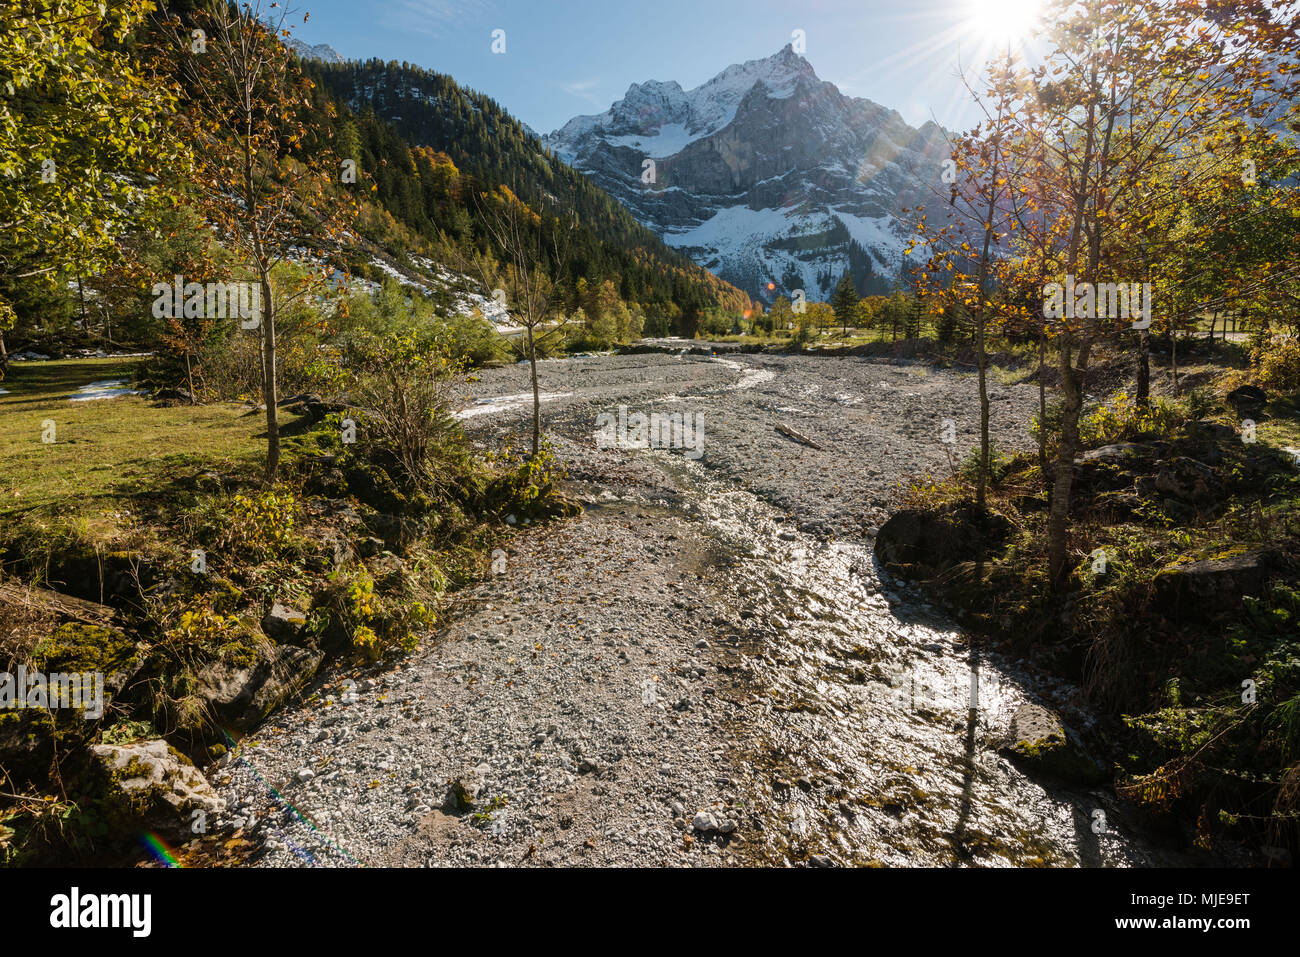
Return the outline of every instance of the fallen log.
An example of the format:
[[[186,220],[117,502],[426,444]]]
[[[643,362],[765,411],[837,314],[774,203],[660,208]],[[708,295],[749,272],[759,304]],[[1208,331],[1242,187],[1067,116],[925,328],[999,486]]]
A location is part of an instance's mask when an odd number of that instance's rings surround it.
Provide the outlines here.
[[[0,582],[0,604],[33,609],[87,624],[102,625],[112,622],[117,618],[117,612],[110,607],[43,588],[12,582]]]
[[[825,450],[822,446],[790,427],[781,423],[777,423],[775,427],[777,432],[796,442],[818,450]]]

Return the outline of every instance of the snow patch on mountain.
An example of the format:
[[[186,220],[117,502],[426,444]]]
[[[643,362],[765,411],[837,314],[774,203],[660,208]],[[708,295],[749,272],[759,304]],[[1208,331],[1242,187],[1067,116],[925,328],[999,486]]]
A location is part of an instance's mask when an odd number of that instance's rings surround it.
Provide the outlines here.
[[[543,139],[546,145],[625,204],[639,220],[713,272],[765,300],[803,288],[809,298],[826,298],[844,271],[851,270],[861,292],[884,291],[897,281],[907,239],[904,210],[932,198],[948,148],[944,132],[931,122],[915,130],[896,112],[862,98],[845,97],[834,85],[819,79],[809,62],[788,46],[772,56],[728,67],[708,82],[688,91],[672,80],[635,84],[603,114],[576,117]],[[647,158],[655,162],[653,183],[641,181]]]

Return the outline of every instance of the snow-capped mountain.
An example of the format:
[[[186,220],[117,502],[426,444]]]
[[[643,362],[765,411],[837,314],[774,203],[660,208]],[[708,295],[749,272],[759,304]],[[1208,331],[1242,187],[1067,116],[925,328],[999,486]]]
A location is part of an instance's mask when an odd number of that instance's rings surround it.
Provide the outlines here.
[[[317,60],[330,63],[342,63],[346,60],[329,45],[324,43],[313,46],[295,38],[290,38],[287,42],[289,47],[295,51],[301,58]]]
[[[834,84],[820,80],[807,60],[787,46],[773,56],[732,66],[690,92],[673,81],[635,84],[602,115],[577,117],[543,139],[546,145],[625,204],[640,221],[724,279],[767,301],[802,288],[810,300],[827,298],[841,275],[850,266],[861,291],[881,291],[895,281],[905,245],[900,212],[945,192],[940,176],[949,151],[944,132],[932,122],[914,130],[896,113],[869,100],[844,96]]]

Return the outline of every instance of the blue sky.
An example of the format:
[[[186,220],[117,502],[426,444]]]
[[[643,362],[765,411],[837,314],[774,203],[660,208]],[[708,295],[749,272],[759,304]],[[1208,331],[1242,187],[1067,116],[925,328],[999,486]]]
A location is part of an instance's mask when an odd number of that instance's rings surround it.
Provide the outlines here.
[[[311,15],[305,25],[297,15],[294,36],[310,44],[328,43],[346,57],[407,61],[451,75],[459,82],[486,93],[540,133],[550,132],[575,115],[602,112],[635,81],[676,80],[689,90],[734,63],[775,54],[800,29],[806,38],[805,54],[821,78],[836,83],[847,95],[867,97],[900,112],[914,126],[931,117],[950,127],[971,125],[975,115],[957,78],[958,66],[980,62],[990,48],[990,25],[1000,19],[997,0],[683,0],[296,0],[292,8]],[[505,55],[492,53],[492,32],[505,30]]]

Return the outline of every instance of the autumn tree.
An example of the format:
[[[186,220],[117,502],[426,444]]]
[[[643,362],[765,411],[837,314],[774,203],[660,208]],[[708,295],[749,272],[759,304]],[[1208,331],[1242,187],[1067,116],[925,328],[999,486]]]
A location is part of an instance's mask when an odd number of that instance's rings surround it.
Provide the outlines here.
[[[277,313],[291,301],[318,291],[324,280],[323,269],[292,290],[276,290],[271,277],[278,264],[295,258],[302,247],[327,248],[341,238],[344,227],[356,216],[356,201],[347,188],[358,181],[353,157],[339,158],[319,137],[309,118],[311,82],[301,76],[284,41],[289,37],[289,7],[257,0],[236,7],[221,0],[210,0],[185,22],[173,17],[162,30],[168,46],[161,59],[177,58],[177,73],[185,95],[184,134],[195,147],[201,211],[252,272],[261,294],[259,323],[262,391],[267,427],[266,482],[275,479],[280,459],[277,375]]]
[[[122,47],[153,5],[146,0],[122,0],[108,5],[90,0],[7,0],[0,46],[0,288],[12,290],[14,285],[33,278],[53,279],[69,272],[91,276],[113,261],[120,234],[143,207],[166,200],[163,171],[185,168],[185,149],[165,134],[177,105],[165,84],[148,75]],[[4,335],[18,320],[12,304],[0,292],[0,377],[7,357]]]
[[[532,456],[540,453],[541,431],[540,393],[537,362],[539,350],[551,342],[563,340],[570,318],[565,315],[563,289],[549,275],[547,260],[556,265],[565,263],[571,234],[577,222],[550,218],[542,232],[550,236],[549,244],[539,236],[538,227],[543,225],[542,217],[521,201],[511,188],[501,186],[491,193],[484,191],[475,197],[479,217],[495,249],[500,251],[504,261],[499,264],[486,254],[459,256],[458,265],[461,271],[477,279],[484,297],[505,305],[511,322],[522,328],[522,340],[508,336],[509,345],[529,363],[533,407],[531,434]],[[600,310],[606,303],[599,288],[592,290],[581,277],[576,285],[579,297],[590,301],[582,304]]]
[[[1068,576],[1068,533],[1076,454],[1080,451],[1079,424],[1090,354],[1098,342],[1133,324],[1132,317],[1100,316],[1085,296],[1100,283],[1145,280],[1145,275],[1132,276],[1133,254],[1125,239],[1151,207],[1170,199],[1149,187],[1157,172],[1175,169],[1209,148],[1226,158],[1243,160],[1248,127],[1263,120],[1294,87],[1295,41],[1289,26],[1293,11],[1260,2],[1226,4],[1191,0],[1053,0],[1046,13],[1048,50],[1040,64],[1007,80],[1015,147],[1035,159],[1016,187],[1032,193],[1038,212],[1060,236],[1058,281],[1073,281],[1080,292],[1079,306],[1052,318],[1063,402],[1048,521],[1048,562],[1053,583],[1059,587]]]

